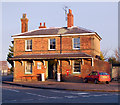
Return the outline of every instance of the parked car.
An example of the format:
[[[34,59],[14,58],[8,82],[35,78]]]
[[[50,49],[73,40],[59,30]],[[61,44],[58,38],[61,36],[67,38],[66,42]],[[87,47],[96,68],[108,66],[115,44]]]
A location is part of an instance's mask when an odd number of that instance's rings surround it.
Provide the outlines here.
[[[110,84],[109,83],[111,79],[110,80],[110,75],[108,73],[102,72],[93,71],[89,74],[87,74],[89,75],[84,78],[85,83],[89,82],[87,81],[92,81],[96,84],[99,82],[106,82],[106,84]]]

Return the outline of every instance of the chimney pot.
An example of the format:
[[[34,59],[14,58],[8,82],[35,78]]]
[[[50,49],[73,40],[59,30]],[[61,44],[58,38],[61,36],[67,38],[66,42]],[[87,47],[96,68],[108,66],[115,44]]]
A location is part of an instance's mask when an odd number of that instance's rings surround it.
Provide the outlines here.
[[[40,23],[40,26],[42,26],[42,23]]]
[[[44,28],[45,26],[45,21],[44,23]]]
[[[70,9],[69,8],[69,13],[73,14],[72,13],[72,10]]]
[[[41,22],[39,28],[46,28],[45,23],[44,21],[43,25],[44,23],[43,27]]]
[[[26,18],[26,14],[24,12],[23,17],[24,18]]]

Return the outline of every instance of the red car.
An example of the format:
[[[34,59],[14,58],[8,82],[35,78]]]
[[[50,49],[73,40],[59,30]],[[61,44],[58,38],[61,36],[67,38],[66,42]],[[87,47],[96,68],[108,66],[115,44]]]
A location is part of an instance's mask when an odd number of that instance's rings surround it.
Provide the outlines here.
[[[106,82],[106,84],[110,84],[109,83],[111,79],[110,80],[110,75],[108,73],[102,72],[92,71],[89,75],[84,78],[85,83],[89,82],[87,81],[92,81],[96,84],[99,82]]]

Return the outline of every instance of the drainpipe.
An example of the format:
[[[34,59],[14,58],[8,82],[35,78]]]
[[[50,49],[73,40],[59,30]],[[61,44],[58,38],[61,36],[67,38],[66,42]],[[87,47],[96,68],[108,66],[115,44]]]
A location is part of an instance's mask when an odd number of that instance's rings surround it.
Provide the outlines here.
[[[60,33],[60,55],[62,52],[62,37]]]
[[[60,55],[62,52],[62,37],[60,33]],[[60,59],[60,68],[61,78],[60,76],[62,82],[62,63]]]

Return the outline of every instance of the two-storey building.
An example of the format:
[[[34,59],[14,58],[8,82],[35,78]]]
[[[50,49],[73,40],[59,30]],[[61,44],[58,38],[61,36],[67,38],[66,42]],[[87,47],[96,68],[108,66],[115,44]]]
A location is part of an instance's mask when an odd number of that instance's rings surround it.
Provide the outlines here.
[[[30,80],[38,80],[38,74],[44,74],[44,76],[45,80],[50,79],[57,79],[58,76],[61,75],[61,80],[64,81],[74,81],[78,82],[93,70],[98,71],[104,71],[110,74],[110,70],[111,66],[108,62],[102,61],[98,58],[100,58],[100,44],[101,38],[96,32],[92,31],[76,26],[74,26],[73,17],[72,11],[69,8],[69,12],[67,15],[67,27],[62,27],[46,28],[45,23],[44,23],[43,27],[41,22],[38,30],[28,31],[28,20],[25,13],[21,19],[21,31],[22,33],[11,36],[14,40],[14,57],[9,60],[14,60],[14,81],[19,81]]]

